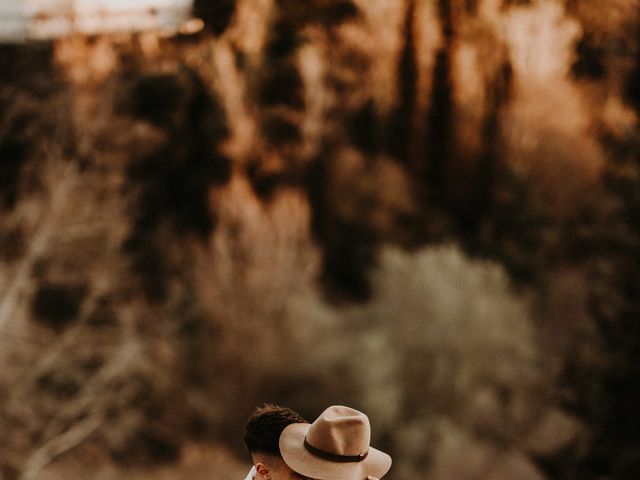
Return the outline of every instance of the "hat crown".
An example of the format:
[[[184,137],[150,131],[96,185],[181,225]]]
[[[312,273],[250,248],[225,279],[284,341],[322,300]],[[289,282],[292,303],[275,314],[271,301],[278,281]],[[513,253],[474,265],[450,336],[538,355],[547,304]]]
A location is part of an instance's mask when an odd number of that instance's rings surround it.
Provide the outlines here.
[[[327,453],[342,456],[357,456],[367,452],[369,448],[371,433],[369,419],[365,414],[354,409],[344,406],[330,406],[311,425],[306,436],[306,441],[313,447]]]

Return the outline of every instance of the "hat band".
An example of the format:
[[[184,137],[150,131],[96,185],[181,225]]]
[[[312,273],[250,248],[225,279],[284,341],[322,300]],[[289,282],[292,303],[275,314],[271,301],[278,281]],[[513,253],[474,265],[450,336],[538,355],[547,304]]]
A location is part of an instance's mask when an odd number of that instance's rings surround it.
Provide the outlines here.
[[[364,453],[357,455],[339,455],[324,451],[313,446],[308,443],[305,436],[304,443],[304,447],[313,455],[320,458],[331,461],[338,462],[348,463],[349,462],[360,462],[364,460],[368,455],[368,451]]]

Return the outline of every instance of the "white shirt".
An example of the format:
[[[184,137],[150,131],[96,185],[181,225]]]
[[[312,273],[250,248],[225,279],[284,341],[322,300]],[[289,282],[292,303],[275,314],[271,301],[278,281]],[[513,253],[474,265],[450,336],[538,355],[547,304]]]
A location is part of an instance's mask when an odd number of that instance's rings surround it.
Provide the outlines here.
[[[246,480],[253,480],[257,472],[256,471],[255,466],[253,466],[245,479]]]

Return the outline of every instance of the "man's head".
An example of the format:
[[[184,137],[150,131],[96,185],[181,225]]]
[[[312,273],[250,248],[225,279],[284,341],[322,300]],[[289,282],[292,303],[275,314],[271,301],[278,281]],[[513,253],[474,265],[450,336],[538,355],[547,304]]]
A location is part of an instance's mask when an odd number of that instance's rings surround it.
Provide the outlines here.
[[[306,478],[296,473],[288,467],[282,459],[279,447],[279,439],[284,428],[295,423],[308,423],[301,416],[291,409],[274,405],[266,405],[256,409],[247,421],[244,431],[244,442],[251,455],[257,473],[255,480],[300,480]]]
[[[391,467],[392,460],[389,455],[370,446],[371,429],[368,417],[363,413],[346,406],[335,405],[327,408],[312,424],[304,423],[297,423],[287,426],[280,436],[279,445],[282,458],[286,464],[297,472],[310,478],[330,480],[362,480],[383,477]]]

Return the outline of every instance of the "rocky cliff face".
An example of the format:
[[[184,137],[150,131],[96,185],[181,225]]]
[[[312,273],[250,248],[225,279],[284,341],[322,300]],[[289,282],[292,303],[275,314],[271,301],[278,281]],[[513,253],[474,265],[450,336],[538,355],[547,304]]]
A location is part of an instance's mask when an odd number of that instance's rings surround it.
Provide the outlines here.
[[[166,38],[156,33],[64,37],[53,42],[0,46],[0,377],[0,462],[4,478],[36,478],[58,457],[100,452],[97,457],[125,465],[178,460],[184,444],[198,437],[238,447],[241,425],[253,406],[268,400],[292,405],[312,417],[328,404],[346,402],[370,411],[377,441],[397,458],[395,478],[635,478],[638,467],[637,382],[637,301],[639,137],[638,130],[639,6],[637,1],[349,1],[239,0],[234,2],[194,2],[206,28],[199,33]]]

